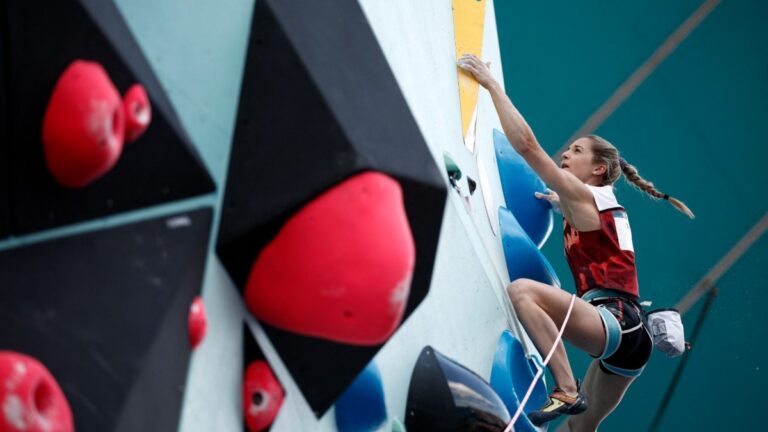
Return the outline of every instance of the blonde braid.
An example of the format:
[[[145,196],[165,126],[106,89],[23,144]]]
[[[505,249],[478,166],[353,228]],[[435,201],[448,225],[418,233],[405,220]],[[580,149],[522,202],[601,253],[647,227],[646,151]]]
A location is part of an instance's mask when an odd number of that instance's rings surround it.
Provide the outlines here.
[[[624,158],[619,158],[619,164],[626,179],[637,188],[651,196],[657,199],[663,199],[668,201],[677,209],[688,216],[692,219],[695,217],[692,211],[681,201],[659,191],[655,188],[653,183],[644,179],[640,176],[636,167],[630,164]]]

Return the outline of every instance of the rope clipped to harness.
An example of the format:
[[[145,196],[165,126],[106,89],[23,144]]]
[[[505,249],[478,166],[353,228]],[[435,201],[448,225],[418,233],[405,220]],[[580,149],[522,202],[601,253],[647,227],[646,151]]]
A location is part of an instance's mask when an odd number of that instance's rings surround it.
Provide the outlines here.
[[[568,323],[572,310],[575,303],[576,295],[572,294],[569,307],[557,337],[553,345],[540,368],[534,377],[524,397],[514,415],[512,419],[507,426],[504,432],[509,432],[513,430],[513,426],[521,414],[538,380],[543,373],[544,369],[548,364],[562,338],[563,333],[567,323]]]

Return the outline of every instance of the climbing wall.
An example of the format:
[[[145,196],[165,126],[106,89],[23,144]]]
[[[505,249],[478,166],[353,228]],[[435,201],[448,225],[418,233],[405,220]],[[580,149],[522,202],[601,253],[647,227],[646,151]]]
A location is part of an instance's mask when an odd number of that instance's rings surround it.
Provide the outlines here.
[[[22,0],[1,0],[0,99],[0,236],[9,237],[0,244],[0,349],[31,355],[47,368],[62,390],[77,430],[318,430],[448,430],[477,426],[503,429],[513,416],[541,361],[514,316],[504,291],[511,278],[528,277],[557,285],[559,280],[540,250],[552,230],[552,210],[532,196],[545,187],[506,142],[488,94],[455,66],[464,47],[481,55],[501,82],[502,72],[492,1],[425,2],[232,0],[183,6],[174,1],[98,2],[86,0],[51,2],[46,13]],[[55,115],[112,100],[109,110],[82,114],[98,120],[98,132],[57,127],[82,121]],[[91,165],[59,156],[92,152],[82,142],[116,147]],[[151,105],[149,126],[134,126],[137,111]],[[135,109],[129,88],[140,83],[147,94]],[[531,404],[539,405],[547,390],[542,380],[535,384]],[[74,89],[82,79],[104,91],[96,95]],[[523,415],[515,430],[535,430]],[[481,399],[466,398],[459,388],[471,388]],[[0,355],[0,380],[14,368],[4,369]]]

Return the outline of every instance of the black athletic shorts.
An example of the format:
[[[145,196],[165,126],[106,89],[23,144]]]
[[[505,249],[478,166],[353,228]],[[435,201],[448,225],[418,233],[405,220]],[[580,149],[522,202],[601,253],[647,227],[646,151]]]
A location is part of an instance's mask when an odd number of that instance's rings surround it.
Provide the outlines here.
[[[645,326],[641,309],[637,302],[625,297],[609,295],[604,296],[608,291],[600,289],[587,291],[583,298],[598,308],[606,334],[606,344],[603,351],[599,357],[601,369],[606,373],[628,377],[636,377],[640,375],[650,358],[653,347],[652,337]]]

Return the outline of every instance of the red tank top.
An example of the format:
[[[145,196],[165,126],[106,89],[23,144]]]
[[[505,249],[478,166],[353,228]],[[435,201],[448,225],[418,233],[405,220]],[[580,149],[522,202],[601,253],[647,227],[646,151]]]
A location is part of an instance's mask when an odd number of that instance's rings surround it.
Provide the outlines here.
[[[601,224],[599,229],[586,232],[579,232],[564,219],[564,242],[566,258],[573,274],[577,293],[580,297],[587,291],[593,288],[607,288],[621,291],[639,298],[637,275],[631,232],[626,212],[616,201],[612,186],[595,187],[587,185],[594,194],[599,213]]]

